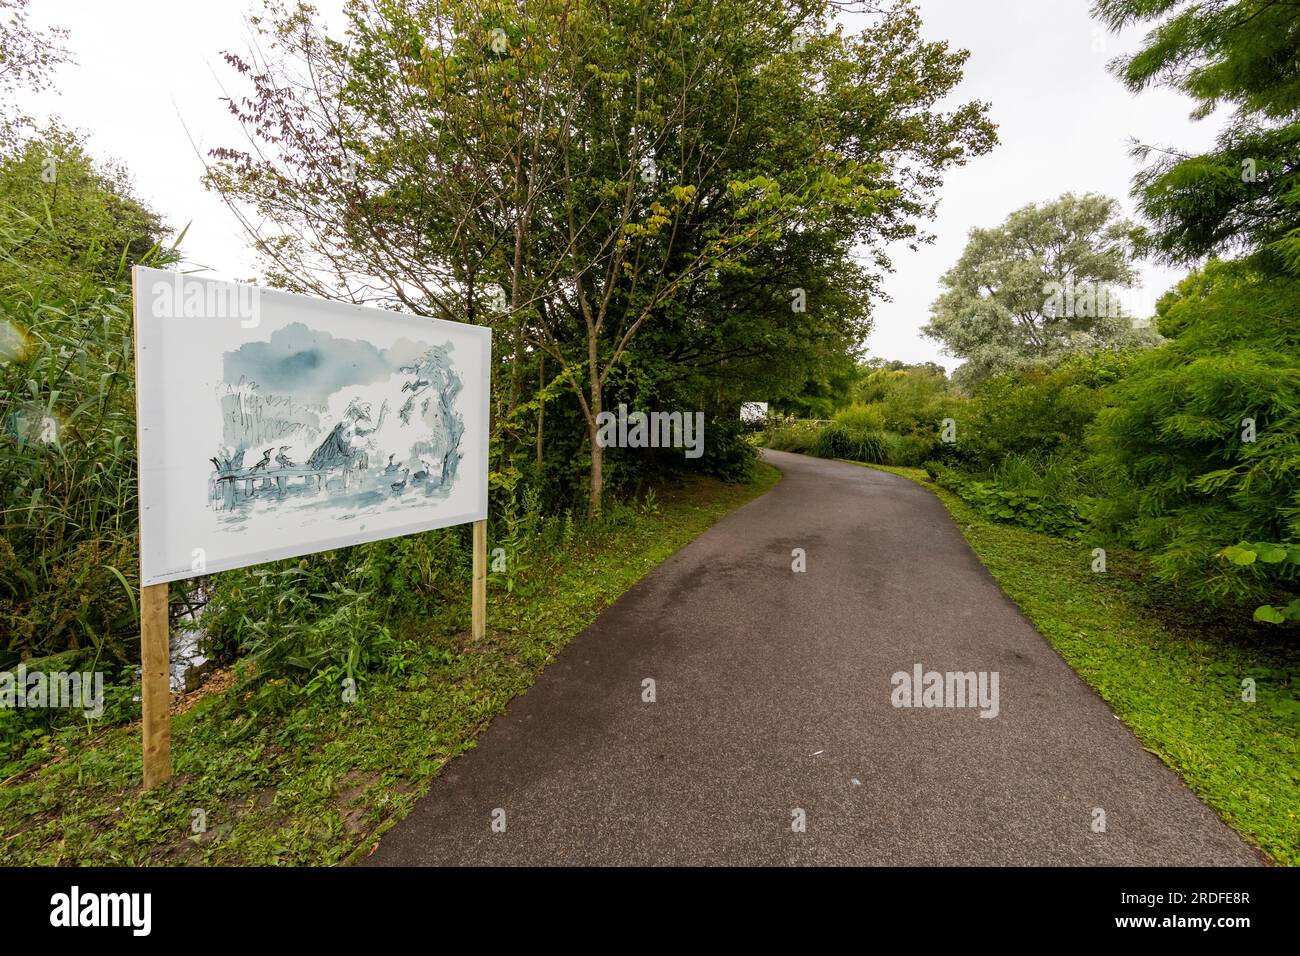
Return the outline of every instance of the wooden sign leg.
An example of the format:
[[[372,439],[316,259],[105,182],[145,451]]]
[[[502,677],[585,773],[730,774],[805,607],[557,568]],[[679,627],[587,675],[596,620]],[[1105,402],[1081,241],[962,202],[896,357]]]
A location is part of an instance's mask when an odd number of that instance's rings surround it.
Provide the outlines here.
[[[480,520],[473,523],[473,570],[472,593],[472,636],[475,641],[481,640],[485,634],[487,567],[487,520]]]
[[[141,587],[141,628],[143,759],[144,788],[148,789],[169,779],[172,773],[170,707],[168,585],[164,583]]]

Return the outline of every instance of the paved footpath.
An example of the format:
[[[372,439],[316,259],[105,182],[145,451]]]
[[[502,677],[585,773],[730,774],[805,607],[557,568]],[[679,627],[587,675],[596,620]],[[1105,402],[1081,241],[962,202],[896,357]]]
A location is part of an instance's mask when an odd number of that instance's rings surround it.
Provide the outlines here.
[[[368,864],[807,864],[893,865],[998,864],[1258,864],[1263,860],[1153,756],[1056,654],[984,570],[937,498],[901,477],[833,461],[766,452],[785,477],[771,492],[732,513],[664,563],[600,615],[486,731],[476,749],[450,763],[407,818],[385,835]],[[891,675],[918,665],[939,672],[998,672],[998,715],[981,719],[978,709],[893,707]],[[792,571],[792,549],[806,552],[806,572]],[[646,677],[655,680],[655,703],[641,701]],[[1093,832],[1094,808],[1105,810],[1105,832]],[[497,807],[505,811],[505,832],[490,828]],[[806,832],[792,831],[796,809],[804,811]]]

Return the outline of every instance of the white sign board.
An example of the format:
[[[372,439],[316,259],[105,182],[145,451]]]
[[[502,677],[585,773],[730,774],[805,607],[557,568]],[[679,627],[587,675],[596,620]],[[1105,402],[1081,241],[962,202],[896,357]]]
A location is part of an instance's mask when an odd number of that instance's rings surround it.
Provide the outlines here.
[[[746,402],[741,405],[740,412],[741,422],[763,421],[767,418],[768,403],[764,402]]]
[[[488,427],[491,335],[489,329],[139,267],[135,277],[136,370],[142,584],[148,585],[483,519],[487,511]]]

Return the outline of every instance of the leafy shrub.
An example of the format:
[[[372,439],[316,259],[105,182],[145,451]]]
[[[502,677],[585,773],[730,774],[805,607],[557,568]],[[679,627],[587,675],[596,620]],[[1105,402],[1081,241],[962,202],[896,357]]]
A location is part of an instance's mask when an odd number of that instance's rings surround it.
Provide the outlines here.
[[[703,438],[703,455],[694,463],[697,472],[732,482],[746,482],[753,477],[757,454],[755,447],[746,437],[753,430],[737,419],[718,417],[708,423]],[[681,451],[673,450],[674,457],[681,457]]]
[[[1266,565],[1277,565],[1286,562],[1292,565],[1300,565],[1300,543],[1269,543],[1265,542],[1249,543],[1244,541],[1228,547],[1219,552],[1219,557],[1239,566],[1251,565],[1257,562]],[[1255,610],[1253,617],[1258,622],[1274,624],[1300,621],[1300,598],[1294,598],[1283,606],[1262,605]]]
[[[768,424],[757,440],[761,445],[777,450],[798,453],[811,453],[823,428],[823,424],[804,420],[774,418],[769,420]]]
[[[884,433],[885,447],[885,460],[879,463],[899,466],[916,467],[921,465],[933,456],[936,443],[934,439],[917,433],[901,435],[891,431]]]
[[[778,450],[878,464],[918,466],[934,455],[935,439],[922,433],[899,434],[882,428],[883,417],[879,408],[867,405],[856,405],[837,414],[833,422],[825,423],[795,420],[772,420],[757,438],[759,444]]]
[[[835,414],[833,419],[834,423],[848,430],[859,432],[882,432],[886,429],[884,410],[878,405],[856,404]]]
[[[175,253],[163,253],[155,243],[164,230],[155,215],[131,197],[120,172],[93,164],[72,136],[54,131],[0,160],[0,520],[6,525],[0,553],[0,663],[93,646],[105,662],[130,660],[138,633],[134,579],[137,566],[134,413],[129,267],[136,262],[168,263]],[[56,178],[51,183],[41,176],[44,160],[55,159]]]
[[[1068,537],[1081,533],[1088,524],[1073,505],[1041,489],[1028,487],[1006,487],[995,482],[975,479],[947,466],[932,462],[926,466],[932,480],[954,492],[982,515],[995,520],[1016,524],[1047,534]]]
[[[876,411],[880,418],[879,428],[905,436],[917,434],[934,439],[940,420],[950,415],[952,409],[960,400],[950,392],[945,374],[940,367],[932,365],[875,368],[867,373],[859,384],[857,394],[858,402]]]
[[[1298,566],[1290,562],[1237,564],[1220,556],[1224,547],[1240,541],[1300,541],[1300,278],[1262,277],[1241,264],[1213,262],[1184,281],[1158,304],[1160,332],[1172,339],[1167,345],[1137,357],[1130,374],[1107,390],[1107,404],[1089,435],[1097,458],[1117,476],[1114,492],[1098,511],[1101,524],[1150,552],[1159,577],[1228,605],[1246,599],[1273,600],[1294,592]]]
[[[1085,453],[1085,431],[1105,403],[1103,388],[1121,378],[1134,357],[1128,353],[1101,352],[1092,355],[1071,357],[1052,369],[1035,368],[993,377],[980,384],[975,396],[955,417],[957,421],[956,459],[975,473],[988,474],[1008,455],[1030,453],[1044,455],[1067,454],[1081,460]]]

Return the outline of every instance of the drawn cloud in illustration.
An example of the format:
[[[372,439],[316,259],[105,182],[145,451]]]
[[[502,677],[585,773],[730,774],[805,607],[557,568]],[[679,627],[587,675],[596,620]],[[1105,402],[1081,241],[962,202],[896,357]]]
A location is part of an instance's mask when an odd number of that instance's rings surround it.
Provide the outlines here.
[[[333,393],[347,387],[370,384],[386,378],[394,373],[408,353],[400,341],[393,349],[381,350],[364,341],[337,338],[324,331],[311,329],[299,322],[274,331],[267,342],[249,342],[234,351],[225,353],[224,377],[227,382],[238,382],[241,378],[255,383],[268,392],[293,395],[300,401],[323,405]]]

